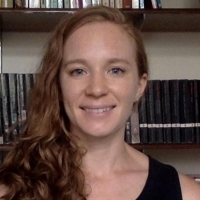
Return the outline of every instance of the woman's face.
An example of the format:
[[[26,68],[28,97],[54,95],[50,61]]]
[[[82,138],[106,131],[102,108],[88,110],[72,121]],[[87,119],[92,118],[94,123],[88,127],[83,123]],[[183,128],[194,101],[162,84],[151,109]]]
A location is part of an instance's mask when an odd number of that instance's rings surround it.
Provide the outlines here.
[[[70,132],[77,135],[81,138],[93,138],[106,137],[115,134],[124,134],[125,123],[128,117],[130,116],[134,102],[138,100],[142,94],[146,85],[146,75],[139,79],[136,61],[136,54],[134,41],[130,37],[120,26],[107,22],[94,22],[83,26],[78,29],[69,37],[64,46],[63,59],[60,75],[60,82],[63,101],[65,110],[70,120]]]

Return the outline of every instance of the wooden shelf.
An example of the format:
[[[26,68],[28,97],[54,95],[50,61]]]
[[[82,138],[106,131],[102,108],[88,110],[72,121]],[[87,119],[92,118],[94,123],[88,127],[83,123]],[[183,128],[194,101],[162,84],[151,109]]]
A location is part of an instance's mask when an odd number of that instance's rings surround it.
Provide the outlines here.
[[[200,149],[200,144],[129,144],[133,147],[139,150],[154,149]]]
[[[9,151],[14,147],[10,144],[1,144],[0,147],[0,151]]]
[[[153,31],[158,32],[194,32],[200,32],[200,9],[195,9],[120,9],[132,18],[133,22],[136,26],[141,27],[141,30],[145,32]],[[1,8],[0,13],[2,24],[2,31],[24,31],[47,32],[52,31],[59,21],[65,16],[73,13],[78,9],[6,9]]]

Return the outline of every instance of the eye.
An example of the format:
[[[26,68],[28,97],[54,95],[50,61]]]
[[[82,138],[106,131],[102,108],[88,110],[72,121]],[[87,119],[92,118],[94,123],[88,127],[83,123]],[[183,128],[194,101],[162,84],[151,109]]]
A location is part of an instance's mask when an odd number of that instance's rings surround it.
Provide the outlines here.
[[[85,74],[87,73],[82,69],[77,69],[73,70],[70,74],[74,76],[86,75]]]
[[[125,72],[123,69],[116,67],[114,68],[112,68],[109,72],[113,74],[121,74]]]

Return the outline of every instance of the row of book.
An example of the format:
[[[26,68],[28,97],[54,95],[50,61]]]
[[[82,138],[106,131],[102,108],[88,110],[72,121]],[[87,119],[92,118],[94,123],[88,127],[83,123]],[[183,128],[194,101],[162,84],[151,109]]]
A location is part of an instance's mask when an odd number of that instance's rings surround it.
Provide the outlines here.
[[[139,103],[138,111],[139,115],[139,131],[140,143],[146,143],[150,144],[159,143],[200,143],[200,80],[150,80],[148,83],[147,88],[144,95]],[[130,132],[126,131],[129,135],[127,142],[134,143],[130,136],[131,136]],[[131,127],[131,125],[126,127]]]
[[[27,116],[27,103],[29,96],[29,92],[35,81],[35,75],[33,74],[0,74],[0,117],[1,115],[0,124],[0,144],[8,144],[16,141],[20,134]]]
[[[138,107],[134,107],[133,113],[129,120],[126,122],[125,140],[129,143],[149,143],[147,144],[156,143],[200,143],[200,80],[185,80],[149,80],[145,93],[139,102]],[[0,144],[8,144],[13,141],[16,141],[17,137],[19,136],[23,126],[23,122],[26,120],[27,112],[27,103],[29,96],[29,92],[34,84],[36,76],[35,74],[0,74],[0,114],[1,118],[0,123]]]
[[[1,4],[0,7],[5,8],[49,8],[47,9],[56,8],[62,9],[65,8],[82,8],[94,5],[102,5],[110,7],[121,8],[132,8],[136,9],[153,8],[153,9],[160,8],[162,7],[161,2],[161,0],[0,0]]]

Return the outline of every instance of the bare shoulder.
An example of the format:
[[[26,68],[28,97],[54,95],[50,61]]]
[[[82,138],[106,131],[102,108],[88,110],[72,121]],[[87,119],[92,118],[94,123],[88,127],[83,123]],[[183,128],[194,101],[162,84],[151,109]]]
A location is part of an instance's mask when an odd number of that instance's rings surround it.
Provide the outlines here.
[[[193,180],[193,179],[181,174],[179,174],[180,183],[183,197],[183,200],[200,200],[200,185]]]

